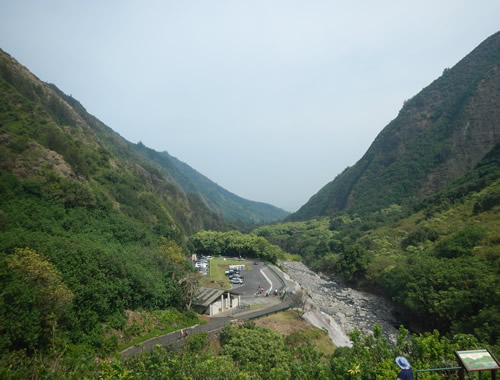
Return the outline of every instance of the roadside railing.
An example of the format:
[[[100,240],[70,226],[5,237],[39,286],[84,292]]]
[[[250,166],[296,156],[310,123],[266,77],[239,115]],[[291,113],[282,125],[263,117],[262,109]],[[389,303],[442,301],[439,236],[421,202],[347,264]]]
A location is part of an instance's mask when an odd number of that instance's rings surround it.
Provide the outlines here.
[[[461,367],[448,367],[444,368],[425,369],[419,370],[413,370],[414,378],[416,380],[418,380],[419,376],[418,378],[419,373],[432,372],[447,372],[451,373],[447,376],[451,376],[454,371],[455,373],[455,377],[453,378],[460,379],[465,379],[465,372],[463,368]],[[482,379],[482,373],[484,372],[478,372],[478,377],[476,377],[480,380]],[[490,379],[490,373],[486,373],[486,377],[484,378]],[[471,374],[470,373],[468,378],[470,378]],[[449,378],[451,377],[447,377],[445,378]]]
[[[287,306],[274,310],[264,313],[249,317],[248,320],[252,320],[261,318],[274,314],[285,311],[293,307],[290,305]]]
[[[281,293],[284,288],[286,287],[286,284],[282,278],[276,271],[276,270],[267,264],[265,264],[273,273],[279,280],[282,285],[281,286],[278,291]]]

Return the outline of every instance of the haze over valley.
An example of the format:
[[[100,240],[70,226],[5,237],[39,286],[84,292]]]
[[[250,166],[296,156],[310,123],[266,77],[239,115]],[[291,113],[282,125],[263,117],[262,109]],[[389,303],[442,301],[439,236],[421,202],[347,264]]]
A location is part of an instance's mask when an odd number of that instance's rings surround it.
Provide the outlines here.
[[[10,379],[314,379],[401,379],[401,355],[411,364],[410,372],[425,371],[429,378],[462,376],[455,352],[481,350],[500,358],[500,33],[497,26],[500,2],[421,2],[414,4],[387,1],[354,6],[325,2],[131,2],[79,3],[51,0],[47,2],[18,1],[0,5],[6,19],[0,25],[0,378]]]
[[[268,203],[290,212],[298,210],[314,194],[348,166],[354,165],[382,129],[397,115],[403,104],[471,51],[481,41],[498,30],[498,1],[483,1],[477,6],[466,2],[426,0],[411,4],[388,1],[375,3],[345,4],[321,0],[308,5],[298,1],[250,2],[217,1],[208,3],[197,0],[183,5],[153,1],[147,5],[129,1],[108,4],[56,1],[42,2],[25,0],[1,4],[2,13],[8,15],[0,26],[0,47],[17,59],[42,80],[51,83],[80,101],[88,111],[129,141],[142,144],[159,152],[166,151],[231,192],[250,200]]]

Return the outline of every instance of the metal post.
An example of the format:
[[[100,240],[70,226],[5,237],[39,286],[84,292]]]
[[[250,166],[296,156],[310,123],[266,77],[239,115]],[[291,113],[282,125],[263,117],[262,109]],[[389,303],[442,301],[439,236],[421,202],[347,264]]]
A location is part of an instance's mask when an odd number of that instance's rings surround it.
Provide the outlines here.
[[[464,380],[465,378],[465,374],[464,374],[465,372],[463,368],[462,367],[459,371],[459,380]]]

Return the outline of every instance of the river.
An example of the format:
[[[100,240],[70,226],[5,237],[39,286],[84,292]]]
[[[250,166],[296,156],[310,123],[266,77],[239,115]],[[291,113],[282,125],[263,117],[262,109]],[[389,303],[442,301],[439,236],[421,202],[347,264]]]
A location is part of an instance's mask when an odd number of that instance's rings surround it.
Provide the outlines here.
[[[356,326],[364,335],[370,334],[375,323],[379,324],[382,328],[384,333],[393,344],[395,342],[397,331],[395,327],[398,323],[393,314],[395,307],[392,303],[383,297],[354,289],[346,286],[334,278],[316,274],[301,262],[282,262],[283,267],[286,268],[286,277],[306,290],[310,297],[312,306],[310,311],[305,314],[304,318],[314,325],[327,329],[334,344],[338,346],[350,346],[348,335]]]

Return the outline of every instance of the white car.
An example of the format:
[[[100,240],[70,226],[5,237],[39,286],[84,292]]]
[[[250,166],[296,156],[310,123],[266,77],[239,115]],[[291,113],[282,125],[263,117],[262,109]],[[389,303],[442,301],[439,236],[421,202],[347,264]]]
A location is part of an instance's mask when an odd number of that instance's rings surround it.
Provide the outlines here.
[[[243,280],[240,278],[234,277],[236,278],[232,278],[230,281],[231,284],[243,284]]]

